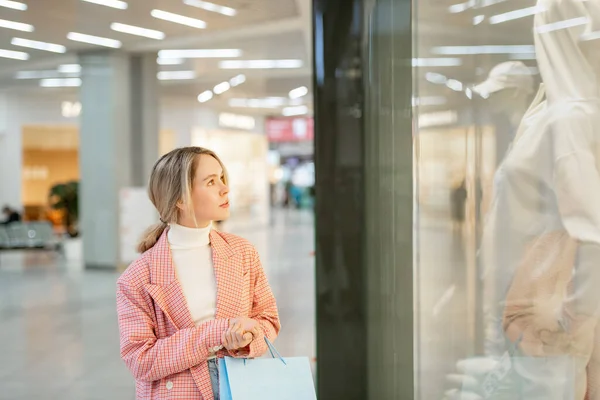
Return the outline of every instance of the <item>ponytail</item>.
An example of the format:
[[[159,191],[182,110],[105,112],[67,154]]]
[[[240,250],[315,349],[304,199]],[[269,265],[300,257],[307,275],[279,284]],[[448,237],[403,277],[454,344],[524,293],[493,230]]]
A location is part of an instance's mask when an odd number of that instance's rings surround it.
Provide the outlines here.
[[[137,244],[137,251],[140,253],[144,253],[155,245],[161,236],[168,225],[162,221],[159,223],[155,224],[150,227],[145,231],[141,241]]]

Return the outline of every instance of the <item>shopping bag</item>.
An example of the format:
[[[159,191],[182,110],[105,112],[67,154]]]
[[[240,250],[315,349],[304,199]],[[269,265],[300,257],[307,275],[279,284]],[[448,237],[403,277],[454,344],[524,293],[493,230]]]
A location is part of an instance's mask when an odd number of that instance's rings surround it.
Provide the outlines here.
[[[283,358],[269,340],[265,338],[273,359],[238,359],[227,357],[219,360],[219,382],[220,400],[317,400],[309,361],[308,357],[297,357]]]

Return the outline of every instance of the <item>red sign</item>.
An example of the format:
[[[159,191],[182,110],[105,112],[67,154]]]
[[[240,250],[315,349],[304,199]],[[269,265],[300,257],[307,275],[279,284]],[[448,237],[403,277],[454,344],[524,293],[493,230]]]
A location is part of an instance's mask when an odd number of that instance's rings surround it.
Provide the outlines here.
[[[299,117],[297,118],[268,118],[266,121],[266,134],[270,142],[287,142],[312,141],[314,137],[314,119],[306,117]]]

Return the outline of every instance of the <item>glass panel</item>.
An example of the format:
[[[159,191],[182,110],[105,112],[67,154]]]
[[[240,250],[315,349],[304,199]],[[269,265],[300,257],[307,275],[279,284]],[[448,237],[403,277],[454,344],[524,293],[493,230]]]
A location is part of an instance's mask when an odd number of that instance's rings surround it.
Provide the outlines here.
[[[600,353],[593,348],[600,338],[597,320],[599,306],[600,216],[599,134],[600,2],[593,0],[413,0],[413,57],[416,184],[415,189],[415,281],[416,387],[419,399],[459,398],[528,399],[582,399],[599,395],[596,386]]]
[[[365,132],[364,138],[365,164],[364,196],[366,204],[365,242],[366,246],[364,259],[367,322],[368,399],[414,399],[413,356],[413,207],[413,148],[411,106],[412,83],[411,74],[411,2],[407,0],[366,0],[365,4],[365,33],[368,39],[363,57],[367,65],[364,114]]]

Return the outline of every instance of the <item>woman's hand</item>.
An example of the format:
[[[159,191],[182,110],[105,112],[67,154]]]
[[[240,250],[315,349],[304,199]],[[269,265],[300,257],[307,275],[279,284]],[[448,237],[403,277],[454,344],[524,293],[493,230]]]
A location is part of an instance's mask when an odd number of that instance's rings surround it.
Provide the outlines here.
[[[258,322],[246,317],[239,317],[230,320],[230,324],[228,330],[223,335],[222,340],[223,346],[229,351],[241,349],[247,347],[258,334]]]

